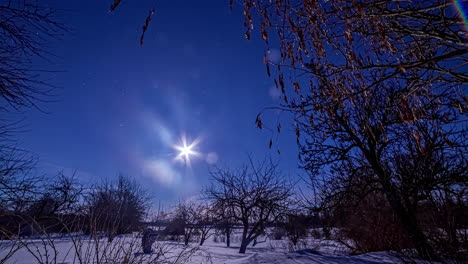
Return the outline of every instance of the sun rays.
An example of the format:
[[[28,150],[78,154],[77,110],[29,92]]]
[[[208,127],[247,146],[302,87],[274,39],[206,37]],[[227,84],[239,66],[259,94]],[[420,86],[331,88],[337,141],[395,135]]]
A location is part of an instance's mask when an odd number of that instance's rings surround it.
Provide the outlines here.
[[[196,151],[196,147],[200,142],[199,138],[194,140],[195,141],[189,142],[185,136],[182,136],[179,145],[174,145],[173,148],[179,152],[175,159],[183,162],[188,166],[190,166],[191,162],[191,156],[195,157],[200,156],[200,152]]]

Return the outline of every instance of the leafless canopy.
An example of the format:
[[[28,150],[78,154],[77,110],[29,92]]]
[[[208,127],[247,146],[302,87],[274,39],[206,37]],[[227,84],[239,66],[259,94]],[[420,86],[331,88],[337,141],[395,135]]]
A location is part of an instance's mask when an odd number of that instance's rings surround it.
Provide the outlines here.
[[[270,161],[256,164],[250,159],[250,163],[237,170],[217,168],[211,173],[213,183],[206,191],[207,197],[213,200],[214,204],[223,208],[227,208],[234,213],[230,216],[238,223],[242,225],[243,229],[241,248],[239,253],[245,253],[246,247],[259,236],[261,235],[267,226],[276,221],[289,211],[290,199],[292,192],[292,186],[285,181],[277,171],[277,165]]]
[[[93,190],[86,199],[87,205],[87,217],[90,223],[90,234],[96,235],[102,232],[108,236],[108,240],[112,241],[116,235],[121,234],[138,231],[142,228],[141,223],[146,215],[147,210],[149,206],[149,194],[134,180],[128,176],[120,175],[115,181],[108,181],[94,187]]]

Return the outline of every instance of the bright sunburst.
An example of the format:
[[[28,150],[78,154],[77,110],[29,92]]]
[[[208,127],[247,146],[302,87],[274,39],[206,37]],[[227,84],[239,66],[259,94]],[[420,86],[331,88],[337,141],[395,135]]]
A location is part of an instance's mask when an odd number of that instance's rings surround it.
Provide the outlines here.
[[[173,147],[180,152],[179,153],[176,158],[177,160],[181,160],[185,162],[188,165],[190,165],[190,157],[193,156],[199,156],[197,155],[201,154],[193,149],[198,145],[199,141],[200,140],[196,140],[190,143],[188,143],[186,138],[184,135],[181,139],[181,145],[177,145]]]

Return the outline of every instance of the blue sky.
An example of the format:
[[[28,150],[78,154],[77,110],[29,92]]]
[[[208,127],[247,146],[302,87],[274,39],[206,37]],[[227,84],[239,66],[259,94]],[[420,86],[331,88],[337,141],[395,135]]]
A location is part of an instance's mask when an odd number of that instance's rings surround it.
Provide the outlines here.
[[[243,18],[241,6],[237,6],[231,11],[227,0],[195,1],[184,0],[150,1],[124,1],[113,14],[108,12],[111,1],[45,1],[48,5],[62,9],[59,19],[73,30],[49,45],[54,56],[48,68],[65,71],[44,76],[50,82],[59,87],[55,92],[54,102],[40,105],[47,114],[36,111],[27,112],[28,132],[21,135],[24,146],[41,156],[41,168],[49,174],[64,167],[67,171],[77,169],[80,180],[86,183],[114,177],[120,172],[133,177],[153,194],[156,200],[169,202],[195,195],[209,180],[208,170],[214,165],[236,167],[250,154],[259,159],[269,155],[280,160],[280,167],[284,174],[294,177],[301,171],[297,169],[297,148],[288,117],[282,113],[281,120],[284,130],[271,151],[267,146],[272,135],[270,131],[257,129],[254,122],[257,113],[264,108],[278,103],[272,79],[267,77],[262,58],[266,48],[258,33],[249,41],[244,38]],[[195,149],[202,154],[192,159],[190,168],[174,160],[177,153],[172,146],[179,143],[183,134],[191,141],[198,138],[200,142]],[[140,29],[151,7],[156,10],[143,47],[139,46]],[[266,116],[272,127],[279,114],[271,111]],[[272,49],[272,60],[277,56],[276,50]],[[278,147],[282,154],[278,157]]]

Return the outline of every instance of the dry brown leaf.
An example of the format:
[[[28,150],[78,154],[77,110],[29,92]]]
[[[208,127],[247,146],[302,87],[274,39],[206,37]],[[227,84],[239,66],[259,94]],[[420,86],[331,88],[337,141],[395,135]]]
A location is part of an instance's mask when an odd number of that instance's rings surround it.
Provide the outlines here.
[[[266,41],[268,39],[268,35],[266,30],[262,27],[261,33],[262,35],[262,39]]]
[[[110,7],[110,12],[113,12],[116,8],[121,2],[123,0],[114,0],[111,6]]]
[[[281,74],[279,74],[278,79],[279,83],[281,87],[282,92],[284,95],[285,91],[285,86],[283,78],[283,75]]]
[[[414,136],[416,140],[417,146],[420,152],[424,153],[424,147],[422,145],[422,139],[419,132],[418,131],[414,131],[413,133],[413,137]]]
[[[295,88],[295,92],[298,93],[299,93],[300,89],[300,86],[298,82],[294,82],[293,84]]]
[[[255,122],[258,128],[261,129],[263,128],[263,124],[260,118],[260,114],[258,114],[256,118]]]
[[[140,46],[142,46],[144,42],[144,37],[145,33],[147,30],[151,21],[152,16],[154,15],[155,11],[156,10],[152,9],[148,11],[150,12],[149,13],[145,21],[145,23],[142,28],[142,33],[140,39]]]

